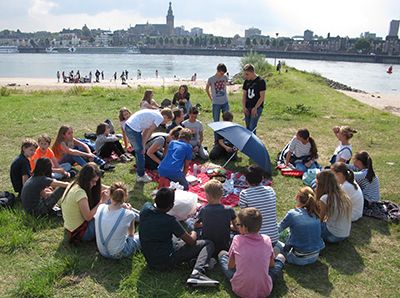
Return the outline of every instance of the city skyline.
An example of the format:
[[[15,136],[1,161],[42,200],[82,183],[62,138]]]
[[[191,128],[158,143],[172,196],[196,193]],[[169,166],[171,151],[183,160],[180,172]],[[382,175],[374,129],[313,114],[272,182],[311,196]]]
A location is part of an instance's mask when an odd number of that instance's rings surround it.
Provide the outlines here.
[[[244,30],[253,27],[259,28],[263,35],[275,36],[275,32],[288,37],[303,34],[304,30],[311,29],[315,34],[325,36],[329,33],[333,36],[342,36],[357,37],[364,32],[372,32],[383,38],[389,33],[389,24],[392,19],[400,19],[400,2],[392,0],[375,1],[371,0],[363,1],[359,0],[351,1],[337,0],[334,5],[328,6],[324,1],[308,0],[294,2],[288,0],[277,3],[273,1],[253,1],[251,5],[243,1],[227,1],[213,2],[206,0],[199,2],[177,0],[172,2],[175,18],[175,27],[183,25],[187,29],[195,27],[200,27],[204,29],[204,33],[222,36],[244,35]],[[20,30],[25,32],[44,31],[56,32],[66,28],[81,28],[85,23],[90,28],[97,28],[114,30],[125,29],[140,23],[165,23],[166,12],[169,1],[153,0],[139,0],[135,1],[123,0],[118,1],[118,5],[111,1],[103,0],[85,2],[76,0],[63,1],[57,0],[18,0],[7,3],[0,3],[0,29]]]

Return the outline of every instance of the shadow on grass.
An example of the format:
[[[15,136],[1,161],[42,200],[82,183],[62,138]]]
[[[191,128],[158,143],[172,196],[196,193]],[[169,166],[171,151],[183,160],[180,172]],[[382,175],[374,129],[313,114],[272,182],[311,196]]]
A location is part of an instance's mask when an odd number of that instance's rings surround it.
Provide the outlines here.
[[[389,223],[382,220],[375,219],[370,217],[363,217],[356,222],[352,223],[352,227],[350,239],[357,246],[366,245],[370,244],[373,230],[377,232],[383,236],[389,236],[390,234]]]
[[[304,288],[309,289],[323,296],[329,296],[333,288],[333,286],[329,279],[329,269],[327,265],[319,261],[315,263],[310,265],[304,266],[287,265],[284,269],[286,273],[297,282],[300,286]],[[309,273],[312,272],[312,274]]]
[[[97,283],[104,287],[108,293],[113,293],[118,291],[121,281],[125,276],[129,275],[132,269],[132,258],[127,258],[119,260],[108,259],[101,256],[97,249],[95,242],[85,243],[81,243],[78,245],[73,245],[69,243],[66,236],[60,244],[54,257],[62,260],[68,256],[69,258],[73,257],[74,261],[73,269],[65,273],[58,286],[62,288],[67,288],[78,284],[87,277],[89,277]]]
[[[353,275],[359,273],[363,271],[365,266],[364,262],[362,258],[355,248],[352,239],[347,239],[342,242],[333,244],[327,243],[326,248],[322,251],[321,256],[323,258],[336,270],[345,275]]]

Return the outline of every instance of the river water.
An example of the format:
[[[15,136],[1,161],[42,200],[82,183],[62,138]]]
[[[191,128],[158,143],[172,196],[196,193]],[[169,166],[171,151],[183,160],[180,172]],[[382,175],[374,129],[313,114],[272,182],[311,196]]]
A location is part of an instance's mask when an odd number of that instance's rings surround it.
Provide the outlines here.
[[[218,63],[225,63],[231,75],[238,73],[240,68],[240,57],[166,55],[114,54],[16,54],[0,54],[0,77],[49,78],[54,78],[57,70],[69,72],[71,70],[80,70],[81,75],[86,75],[89,71],[93,72],[97,69],[104,71],[106,79],[110,79],[114,72],[120,73],[125,69],[129,71],[131,77],[136,76],[137,69],[141,70],[143,78],[154,78],[157,69],[160,77],[188,79],[196,72],[198,79],[205,79],[214,74]],[[285,59],[286,64],[301,70],[319,73],[323,76],[361,90],[384,93],[400,93],[400,65],[393,65],[393,72],[390,76],[386,71],[389,65],[379,64],[324,61],[303,60]],[[270,63],[275,64],[274,59],[267,59]]]

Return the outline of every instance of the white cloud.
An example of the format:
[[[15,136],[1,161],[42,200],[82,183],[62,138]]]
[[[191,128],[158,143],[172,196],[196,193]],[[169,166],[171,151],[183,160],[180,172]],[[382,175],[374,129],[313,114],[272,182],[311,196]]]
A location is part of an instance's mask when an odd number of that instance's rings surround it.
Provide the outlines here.
[[[204,33],[217,35],[218,36],[229,36],[233,37],[236,34],[243,36],[244,34],[245,27],[236,23],[235,23],[233,19],[226,17],[222,18],[220,17],[210,22],[198,22],[190,20],[184,20],[177,22],[184,24],[187,31],[194,27],[198,27],[203,28]]]
[[[28,12],[29,16],[34,17],[43,17],[49,14],[49,13],[51,9],[56,7],[58,5],[57,4],[51,1],[45,0],[32,0],[32,5],[29,9]]]

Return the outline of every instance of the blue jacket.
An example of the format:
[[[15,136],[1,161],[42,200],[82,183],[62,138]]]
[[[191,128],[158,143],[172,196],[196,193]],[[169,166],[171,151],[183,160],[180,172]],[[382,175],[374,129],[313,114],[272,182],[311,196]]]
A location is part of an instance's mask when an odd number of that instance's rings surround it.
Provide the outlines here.
[[[297,252],[306,253],[319,251],[325,247],[325,245],[321,237],[321,224],[320,219],[315,216],[310,216],[305,208],[296,208],[288,211],[285,217],[280,223],[278,227],[279,232],[281,232],[287,228],[290,228],[290,234],[288,240],[286,241],[286,245],[291,245]]]

